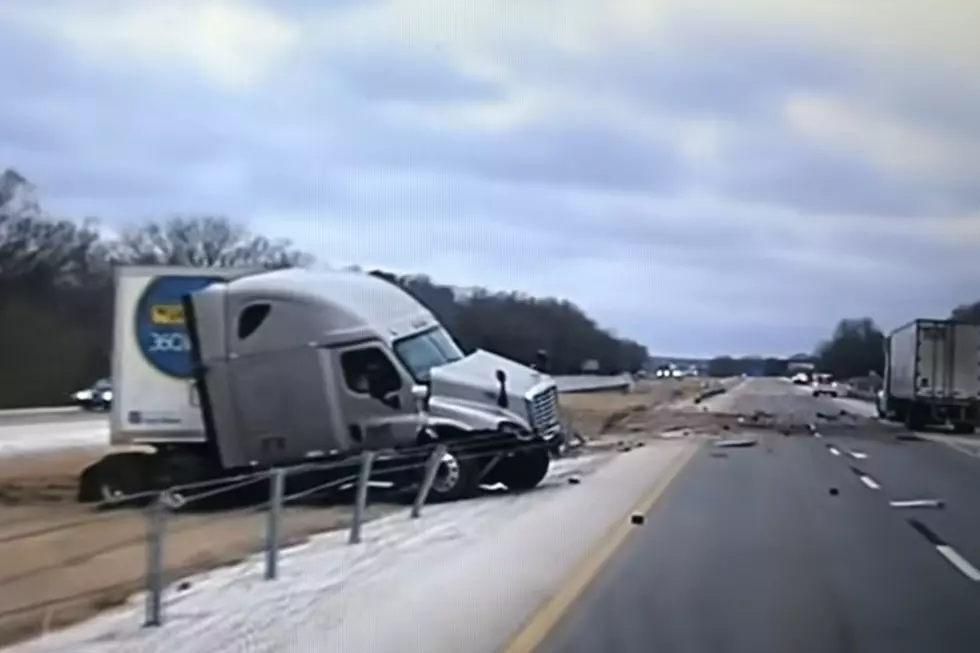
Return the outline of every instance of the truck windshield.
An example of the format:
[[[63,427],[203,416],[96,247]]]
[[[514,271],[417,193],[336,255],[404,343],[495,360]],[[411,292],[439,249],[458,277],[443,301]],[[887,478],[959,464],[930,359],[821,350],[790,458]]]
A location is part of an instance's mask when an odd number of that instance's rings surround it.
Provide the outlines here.
[[[403,362],[417,382],[423,383],[429,381],[431,369],[443,365],[462,359],[464,355],[448,333],[442,327],[438,327],[407,337],[394,343],[394,350],[399,359]]]

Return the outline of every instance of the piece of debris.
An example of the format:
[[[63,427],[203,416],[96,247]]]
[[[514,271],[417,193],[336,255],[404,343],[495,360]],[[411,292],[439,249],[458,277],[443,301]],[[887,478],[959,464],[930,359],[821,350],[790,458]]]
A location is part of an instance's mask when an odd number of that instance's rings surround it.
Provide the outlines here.
[[[829,494],[832,496],[836,496],[839,494],[839,490],[835,487],[833,487],[829,489]]]
[[[176,589],[179,593],[190,589],[192,585],[190,581],[186,580],[182,580],[176,585]]]
[[[731,430],[731,426],[726,424],[722,426],[723,431],[724,430],[727,431]]]
[[[933,499],[923,499],[921,500],[902,500],[890,501],[889,505],[894,508],[927,508],[942,509],[945,507],[945,503],[941,500]]]
[[[568,483],[572,485],[577,485],[581,483],[581,479],[576,476],[572,476],[567,479]]]
[[[633,513],[631,517],[631,523],[635,525],[642,525],[645,520],[645,516],[640,513]]]
[[[728,454],[724,452],[717,451],[710,453],[711,457],[718,458],[727,458]]]
[[[734,448],[751,447],[757,445],[757,440],[750,438],[744,438],[740,439],[730,439],[717,441],[714,446],[720,448]]]

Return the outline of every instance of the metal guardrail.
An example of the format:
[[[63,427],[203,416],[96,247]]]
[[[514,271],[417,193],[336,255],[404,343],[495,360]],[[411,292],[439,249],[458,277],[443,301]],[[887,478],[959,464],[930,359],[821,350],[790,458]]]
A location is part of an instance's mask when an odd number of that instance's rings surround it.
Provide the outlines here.
[[[115,543],[100,554],[145,541],[144,594],[144,627],[157,628],[165,626],[166,591],[169,584],[193,570],[167,566],[166,557],[169,537],[183,530],[197,528],[199,524],[168,525],[172,515],[179,511],[208,508],[205,502],[265,484],[269,492],[259,494],[254,502],[236,509],[238,513],[265,512],[265,526],[258,551],[264,559],[262,574],[265,581],[274,582],[279,578],[281,552],[288,543],[283,534],[284,508],[353,486],[354,497],[347,541],[354,547],[363,541],[363,527],[369,519],[367,511],[371,501],[370,487],[395,473],[419,473],[411,508],[405,516],[409,519],[424,519],[439,465],[448,450],[441,444],[433,448],[419,447],[411,453],[425,454],[422,460],[411,460],[402,465],[378,467],[379,452],[370,450],[362,452],[359,458],[321,464],[304,464],[258,471],[252,474],[183,485],[131,495],[106,497],[99,507],[141,506],[147,523],[146,534]],[[132,593],[138,590],[128,581],[117,585],[16,606],[0,613],[0,619],[31,614],[49,613],[56,607],[99,595],[109,590]],[[97,517],[34,530],[29,529],[0,539],[0,543],[21,542],[92,523]],[[327,472],[321,483],[286,494],[287,476],[312,472]],[[549,443],[533,442],[514,448],[476,452],[456,452],[458,460],[504,454],[519,450],[528,451],[538,450]],[[45,570],[32,569],[0,577],[0,587],[29,578]]]
[[[634,384],[632,377],[627,374],[612,376],[592,376],[588,375],[572,376],[555,376],[554,378],[560,392],[565,393],[580,393],[619,390],[625,391],[631,389]]]

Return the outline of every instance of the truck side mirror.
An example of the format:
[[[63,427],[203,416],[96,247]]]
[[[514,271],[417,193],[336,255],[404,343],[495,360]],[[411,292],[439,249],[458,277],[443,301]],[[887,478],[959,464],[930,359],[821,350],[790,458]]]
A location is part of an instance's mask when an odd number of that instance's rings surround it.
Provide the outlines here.
[[[429,396],[429,386],[422,384],[416,384],[411,388],[411,393],[416,405],[418,412],[422,413],[428,410]]]
[[[549,371],[549,357],[547,351],[543,350],[539,350],[536,354],[536,367],[537,371],[547,374]]]
[[[507,375],[503,370],[499,369],[495,371],[495,377],[499,385],[499,388],[497,400],[497,405],[502,408],[507,408],[509,404],[506,387]]]

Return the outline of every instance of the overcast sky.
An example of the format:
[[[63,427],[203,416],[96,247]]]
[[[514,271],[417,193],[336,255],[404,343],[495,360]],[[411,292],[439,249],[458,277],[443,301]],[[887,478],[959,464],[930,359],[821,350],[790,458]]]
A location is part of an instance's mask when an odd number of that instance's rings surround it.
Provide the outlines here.
[[[788,353],[810,349],[841,317],[869,315],[888,328],[914,317],[945,316],[954,304],[980,298],[980,5],[972,0],[738,0],[283,0],[264,2],[241,0],[5,0],[0,7],[0,167],[13,166],[34,182],[45,206],[65,216],[99,215],[108,222],[180,212],[218,212],[246,221],[258,232],[290,238],[325,261],[427,273],[440,282],[567,296],[615,331],[639,340],[657,354]]]

